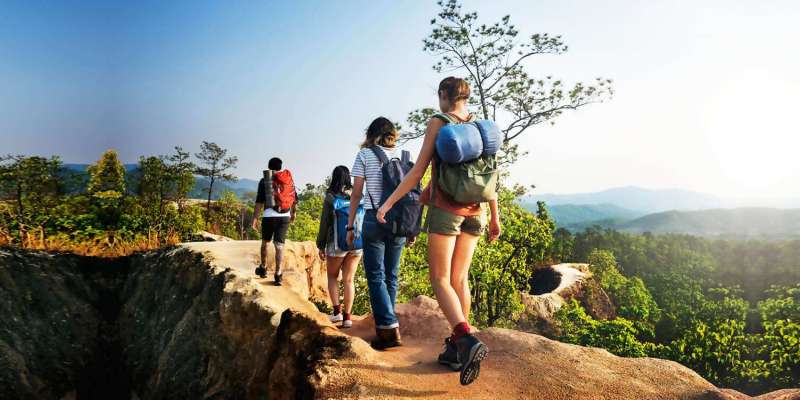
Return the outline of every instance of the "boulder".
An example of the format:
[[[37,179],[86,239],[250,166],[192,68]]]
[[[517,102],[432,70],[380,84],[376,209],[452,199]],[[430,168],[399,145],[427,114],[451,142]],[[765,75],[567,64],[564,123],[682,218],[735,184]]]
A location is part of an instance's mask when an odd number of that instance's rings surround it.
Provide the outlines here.
[[[531,285],[535,294],[521,293],[524,309],[517,322],[517,328],[526,332],[537,333],[552,337],[556,336],[558,328],[553,320],[553,315],[568,301],[572,299],[576,300],[586,309],[588,314],[597,319],[613,319],[616,315],[615,308],[610,298],[595,280],[587,265],[570,263],[553,265],[537,270],[531,281]]]

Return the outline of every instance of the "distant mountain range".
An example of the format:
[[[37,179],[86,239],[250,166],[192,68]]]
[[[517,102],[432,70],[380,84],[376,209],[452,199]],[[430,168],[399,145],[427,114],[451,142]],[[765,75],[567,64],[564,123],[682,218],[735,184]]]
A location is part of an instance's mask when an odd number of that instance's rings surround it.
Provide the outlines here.
[[[220,195],[226,191],[232,191],[239,197],[243,199],[247,197],[249,192],[257,192],[258,181],[244,178],[234,182],[216,181],[212,195],[212,199],[218,199]],[[138,164],[124,164],[126,172],[126,185],[130,191],[138,185],[139,175],[139,171]],[[189,193],[189,198],[205,199],[207,195],[208,180],[206,178],[197,176],[194,188]],[[81,174],[85,174],[89,164],[63,164],[65,170]],[[75,190],[82,190],[88,181],[88,174],[80,179]]]
[[[787,208],[800,208],[800,198],[752,199],[745,198],[735,199],[681,189],[648,189],[632,186],[609,189],[597,192],[569,194],[534,194],[524,199],[522,203],[534,203],[540,200],[544,201],[550,206],[569,204],[590,205],[611,204],[624,209],[647,213],[675,210],[698,210],[720,208],[756,207]]]
[[[581,231],[591,226],[597,226],[635,233],[682,233],[703,236],[759,238],[800,238],[800,199],[729,199],[712,195],[677,189],[652,190],[635,187],[622,187],[599,192],[561,195],[556,194],[534,195],[522,200],[522,205],[531,210],[536,210],[536,201],[544,200],[557,225],[574,231]]]
[[[682,233],[703,236],[738,237],[753,238],[800,238],[800,209],[750,208],[737,208],[735,209],[715,209],[695,211],[670,211],[651,214],[612,226],[616,229],[634,233],[650,232],[655,233]]]
[[[548,210],[559,226],[569,226],[588,222],[611,221],[615,221],[619,222],[631,220],[647,214],[644,212],[626,209],[612,204],[588,204],[584,205],[574,204],[561,204],[559,205],[548,206]],[[534,210],[535,207],[528,207]]]

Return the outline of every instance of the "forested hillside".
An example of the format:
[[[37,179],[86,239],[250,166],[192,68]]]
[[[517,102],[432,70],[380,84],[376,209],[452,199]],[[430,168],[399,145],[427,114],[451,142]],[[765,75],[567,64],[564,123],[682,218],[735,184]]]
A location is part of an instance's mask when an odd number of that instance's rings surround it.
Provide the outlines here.
[[[787,239],[800,238],[800,209],[754,208],[715,209],[692,211],[668,211],[644,215],[632,211],[609,205],[557,205],[550,208],[558,226],[574,232],[579,232],[592,227],[608,228],[631,233],[688,234],[698,236],[717,238],[750,239]]]
[[[566,261],[589,262],[602,285],[619,307],[619,317],[610,321],[598,321],[587,315],[580,305],[574,304],[558,312],[563,329],[561,340],[606,348],[618,354],[637,356],[647,355],[675,360],[695,370],[717,385],[731,387],[751,393],[795,385],[800,377],[800,240],[772,241],[706,239],[687,235],[630,234],[607,229],[591,229],[575,234],[560,228],[555,234],[554,257]]]

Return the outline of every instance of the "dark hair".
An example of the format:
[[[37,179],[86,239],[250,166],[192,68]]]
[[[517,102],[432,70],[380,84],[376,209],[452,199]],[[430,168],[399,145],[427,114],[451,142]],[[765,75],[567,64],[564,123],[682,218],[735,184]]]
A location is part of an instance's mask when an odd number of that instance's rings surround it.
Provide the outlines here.
[[[352,189],[352,185],[351,181],[350,172],[346,166],[341,165],[336,167],[335,167],[332,173],[330,183],[327,192],[333,194],[341,194],[348,190]]]
[[[268,167],[269,169],[274,171],[278,171],[282,170],[282,161],[280,158],[274,157],[270,159],[268,163]]]
[[[441,97],[443,93],[449,101],[454,102],[461,100],[467,100],[470,95],[470,89],[469,85],[465,79],[450,76],[442,80],[439,85],[438,93]]]
[[[362,143],[361,148],[366,148],[374,145],[378,145],[386,147],[394,147],[398,139],[399,135],[395,125],[388,119],[384,117],[379,117],[372,121],[372,122],[367,129],[365,141]]]

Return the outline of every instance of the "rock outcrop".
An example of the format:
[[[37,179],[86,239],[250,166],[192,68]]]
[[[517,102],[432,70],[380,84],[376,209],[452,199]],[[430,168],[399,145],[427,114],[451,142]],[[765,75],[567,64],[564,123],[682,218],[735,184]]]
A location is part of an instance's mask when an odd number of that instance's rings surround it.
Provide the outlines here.
[[[523,331],[540,334],[551,337],[557,335],[557,327],[553,321],[553,315],[563,306],[565,302],[573,299],[577,301],[586,309],[588,314],[598,319],[613,319],[616,314],[614,305],[609,297],[594,278],[587,264],[559,264],[543,268],[537,271],[531,281],[534,294],[522,293],[523,312],[519,319],[517,328]]]
[[[449,328],[434,300],[423,297],[397,307],[405,346],[385,352],[375,352],[366,344],[373,334],[371,318],[357,318],[351,330],[339,330],[307,299],[324,297],[324,270],[312,243],[290,243],[285,273],[288,284],[277,288],[269,279],[254,279],[253,270],[258,252],[258,242],[211,242],[195,243],[115,260],[102,260],[10,250],[0,253],[0,306],[4,317],[0,322],[0,399],[82,399],[86,398],[191,399],[435,398],[506,399],[747,399],[737,392],[720,390],[690,370],[674,362],[647,358],[635,359],[617,357],[603,350],[564,344],[532,334],[493,328],[477,333],[492,349],[477,382],[467,387],[459,386],[457,374],[435,362]],[[799,393],[783,390],[763,399],[788,399]]]

